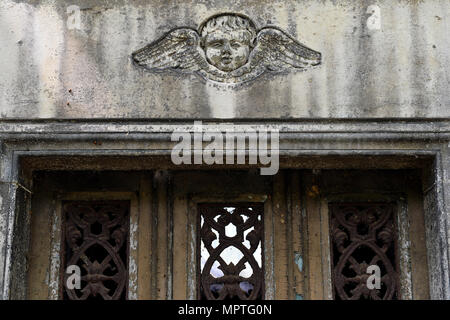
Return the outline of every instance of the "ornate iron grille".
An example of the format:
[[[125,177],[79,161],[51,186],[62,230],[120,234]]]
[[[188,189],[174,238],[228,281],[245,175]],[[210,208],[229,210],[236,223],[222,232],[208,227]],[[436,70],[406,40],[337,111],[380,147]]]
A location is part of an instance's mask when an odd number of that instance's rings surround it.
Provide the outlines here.
[[[395,204],[387,203],[333,203],[329,205],[330,211],[330,224],[332,244],[332,267],[334,294],[335,299],[342,300],[381,300],[399,299],[398,272],[396,224],[394,212]],[[366,282],[372,273],[367,273],[367,268],[371,265],[377,265],[380,270],[380,288],[369,289]]]
[[[63,265],[63,298],[71,300],[101,299],[108,300],[126,299],[128,272],[128,237],[129,201],[69,201],[63,203],[64,225],[64,239],[62,249]],[[80,267],[81,273],[81,289],[70,289],[65,285],[69,275],[64,272],[69,265],[76,265]]]
[[[227,205],[221,204],[199,204],[199,224],[200,228],[197,251],[200,278],[199,285],[199,295],[201,299],[214,300],[253,300],[262,299],[264,290],[263,253],[263,204],[250,203],[250,204]]]

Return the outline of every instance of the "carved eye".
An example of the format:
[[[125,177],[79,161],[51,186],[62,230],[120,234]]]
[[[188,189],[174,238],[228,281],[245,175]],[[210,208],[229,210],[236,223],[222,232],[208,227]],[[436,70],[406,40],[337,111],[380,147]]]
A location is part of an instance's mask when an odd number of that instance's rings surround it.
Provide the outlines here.
[[[215,48],[219,48],[223,45],[219,42],[215,42],[210,45]]]
[[[240,44],[237,42],[232,42],[231,45],[232,48],[236,49],[240,47]]]

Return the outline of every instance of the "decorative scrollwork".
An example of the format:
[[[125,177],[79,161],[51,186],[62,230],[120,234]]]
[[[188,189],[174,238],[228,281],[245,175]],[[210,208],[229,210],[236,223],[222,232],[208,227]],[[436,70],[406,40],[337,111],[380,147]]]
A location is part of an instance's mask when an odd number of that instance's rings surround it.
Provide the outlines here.
[[[398,299],[397,249],[394,213],[394,205],[389,203],[332,203],[330,208],[332,251],[332,256],[334,291],[335,298],[345,300],[372,299],[377,300],[382,299],[386,300]],[[381,272],[381,289],[369,289],[366,282],[371,274],[367,274],[367,268],[371,265],[377,265]]]
[[[237,299],[244,300],[250,300],[263,299],[263,243],[262,239],[263,231],[263,204],[253,204],[224,205],[220,204],[199,204],[199,216],[200,230],[198,247],[200,272],[200,282],[199,289],[201,298],[211,300]]]
[[[70,289],[65,286],[68,274],[64,274],[64,298],[72,300],[100,299],[111,300],[125,299],[126,295],[126,284],[128,272],[127,264],[128,248],[128,218],[129,202],[125,201],[68,201],[63,204],[65,238],[63,252],[64,261],[63,266],[78,265],[81,270],[81,289]]]

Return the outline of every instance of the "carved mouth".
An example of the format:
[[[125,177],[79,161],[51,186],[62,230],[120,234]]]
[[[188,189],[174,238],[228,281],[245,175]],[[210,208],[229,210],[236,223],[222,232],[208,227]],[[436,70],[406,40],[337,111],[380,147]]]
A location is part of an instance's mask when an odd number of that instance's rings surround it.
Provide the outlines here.
[[[221,60],[222,63],[225,64],[230,64],[232,62],[232,58],[228,57],[223,57]]]

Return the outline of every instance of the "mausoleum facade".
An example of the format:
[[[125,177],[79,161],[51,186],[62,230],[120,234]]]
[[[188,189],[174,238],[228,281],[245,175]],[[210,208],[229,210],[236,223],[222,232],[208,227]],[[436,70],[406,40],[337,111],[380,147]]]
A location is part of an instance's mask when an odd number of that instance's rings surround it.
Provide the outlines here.
[[[449,0],[271,0],[195,0],[2,0],[0,6],[0,295],[4,299],[214,299],[450,299],[450,19]]]

